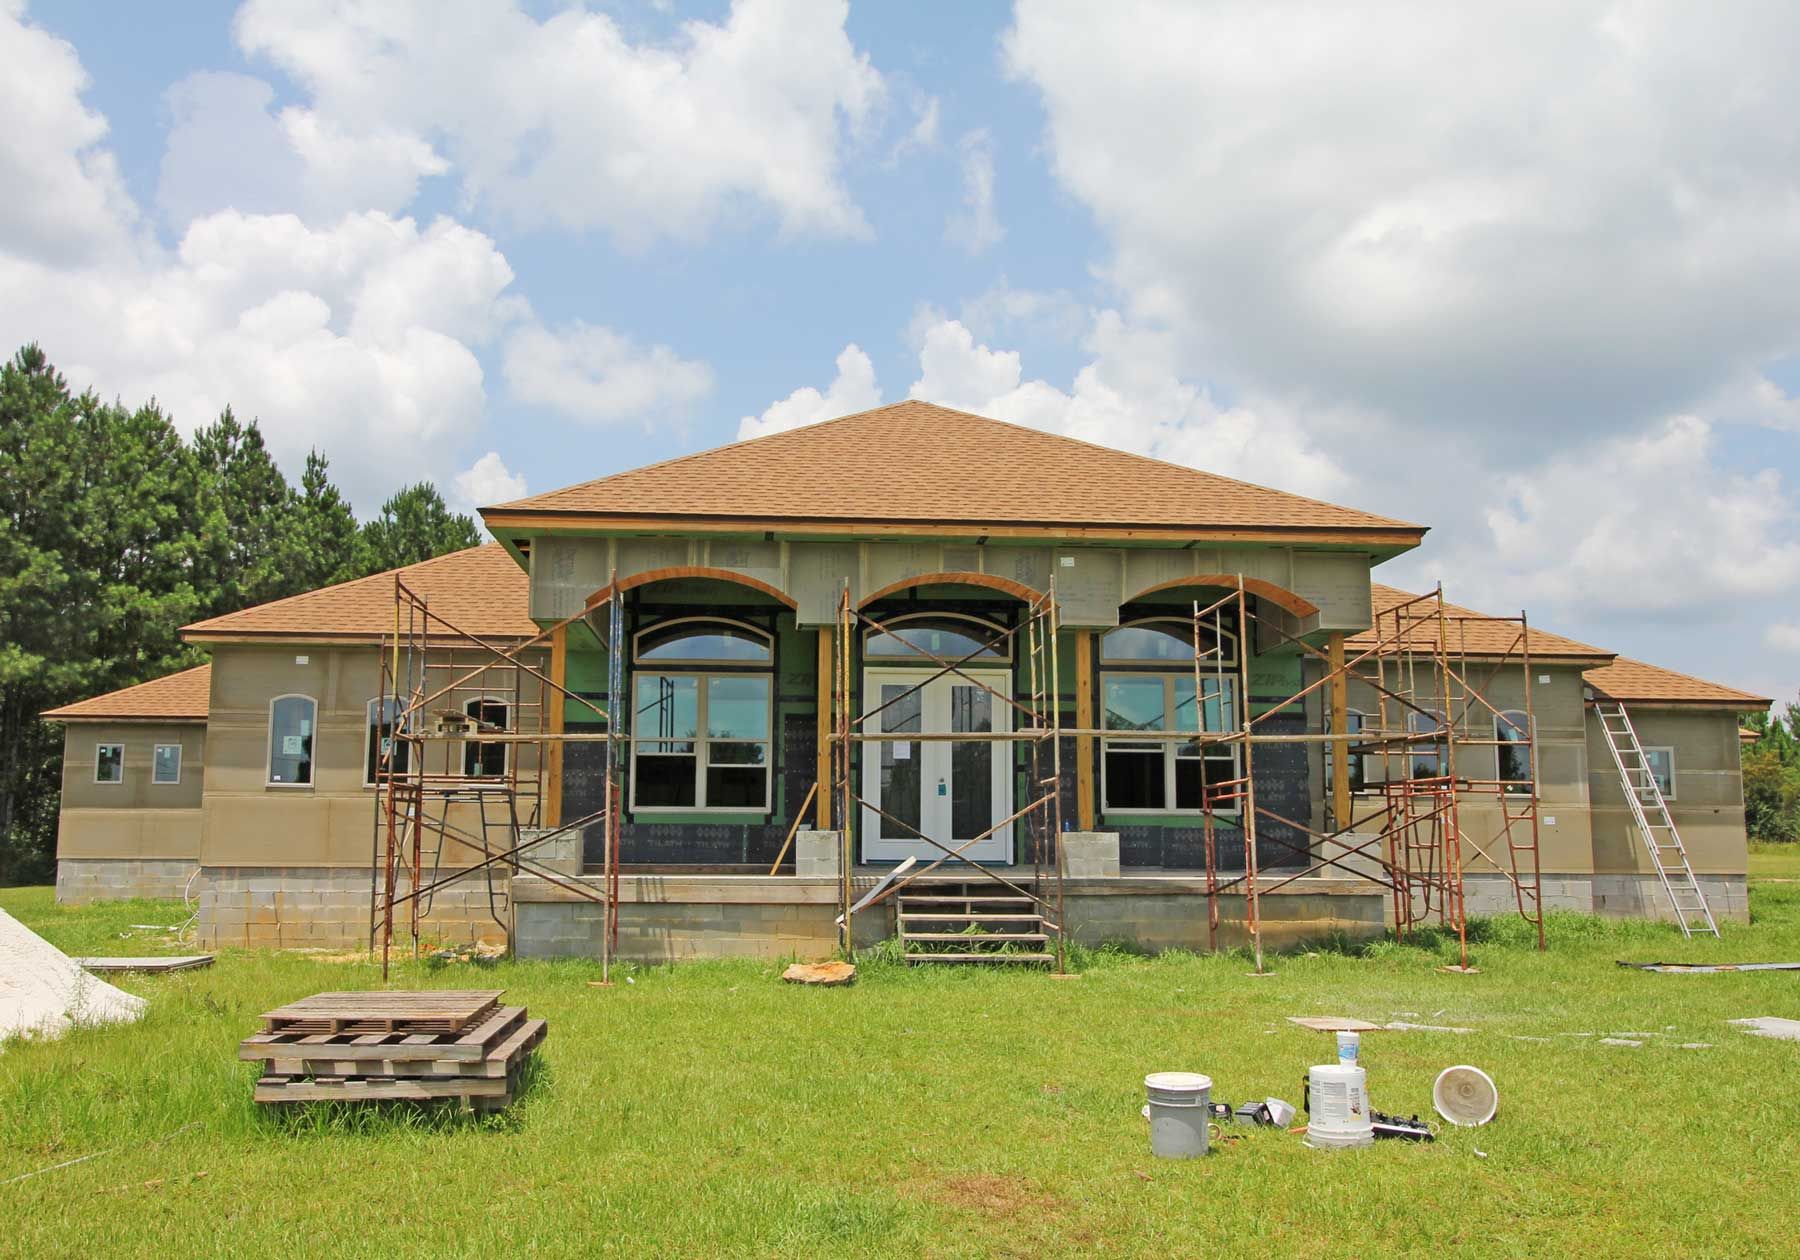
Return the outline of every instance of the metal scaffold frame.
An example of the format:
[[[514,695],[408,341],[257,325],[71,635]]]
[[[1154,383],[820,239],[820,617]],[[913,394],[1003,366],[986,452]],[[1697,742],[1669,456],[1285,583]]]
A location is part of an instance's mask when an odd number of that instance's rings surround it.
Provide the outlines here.
[[[1257,972],[1264,970],[1260,897],[1330,866],[1370,880],[1390,890],[1396,934],[1403,939],[1432,920],[1457,935],[1460,967],[1468,966],[1464,849],[1472,850],[1510,882],[1519,914],[1536,928],[1540,950],[1545,944],[1540,875],[1536,729],[1532,705],[1530,630],[1527,617],[1493,617],[1451,609],[1439,588],[1376,613],[1368,647],[1342,663],[1257,611],[1239,576],[1237,588],[1219,600],[1193,607],[1196,697],[1202,695],[1209,654],[1216,686],[1222,675],[1223,613],[1232,609],[1242,644],[1259,628],[1323,665],[1320,678],[1253,713],[1244,650],[1236,653],[1237,718],[1230,732],[1172,732],[1159,738],[1241,747],[1240,774],[1202,789],[1202,809],[1210,942],[1217,945],[1220,894],[1241,886]],[[1380,756],[1383,768],[1380,798],[1364,815],[1332,820],[1330,830],[1317,829],[1264,807],[1256,799],[1255,749],[1263,744],[1328,744],[1339,758]],[[1302,707],[1310,695],[1355,680],[1377,694],[1377,722],[1356,732],[1260,733],[1256,728],[1274,715]],[[1482,738],[1470,719],[1511,720],[1489,696],[1494,680],[1513,667],[1519,669],[1525,726],[1518,739]],[[1523,749],[1529,778],[1478,779],[1457,773],[1457,749],[1495,748]],[[1259,821],[1301,833],[1305,848],[1285,839],[1279,829],[1262,833],[1306,864],[1265,883],[1257,853]],[[1245,871],[1230,880],[1219,876],[1215,843],[1221,814],[1234,814],[1245,842]],[[1487,848],[1466,833],[1461,805],[1481,795],[1495,797],[1499,813]],[[1477,625],[1515,627],[1503,648],[1470,648],[1470,630]],[[1436,773],[1417,774],[1423,756]]]
[[[623,604],[615,582],[584,610],[520,642],[504,643],[470,632],[446,618],[396,573],[392,630],[381,650],[377,729],[382,732],[374,756],[375,811],[370,874],[370,950],[380,950],[385,978],[396,933],[405,929],[418,956],[422,924],[439,889],[479,874],[487,886],[490,915],[511,939],[511,899],[496,888],[495,869],[537,876],[578,898],[603,905],[602,966],[605,980],[617,947],[621,777],[627,733],[607,715],[618,711],[623,683],[618,651],[610,651],[606,707],[570,690],[526,656],[540,655],[572,625],[605,614],[607,644],[620,643]],[[546,777],[569,743],[605,742],[603,807],[581,817],[546,826]],[[548,841],[599,824],[604,828],[601,887],[565,876],[527,853]],[[571,702],[605,725],[605,732],[564,732],[561,711]],[[502,751],[497,773],[487,764],[494,748]],[[452,818],[474,811],[474,826]],[[504,704],[504,722],[491,720]]]
[[[830,739],[831,801],[840,829],[840,942],[846,958],[854,953],[853,914],[898,896],[906,887],[951,862],[1032,901],[1054,932],[1056,971],[1066,971],[1061,781],[1063,728],[1059,690],[1059,615],[1053,579],[1047,592],[1028,601],[1024,616],[1011,628],[997,632],[965,656],[952,660],[913,645],[936,669],[881,703],[857,711],[855,677],[858,630],[888,631],[889,626],[855,606],[847,581],[840,587],[833,645]],[[961,841],[931,836],[864,797],[855,785],[856,748],[891,742],[993,742],[1010,751],[1024,745],[1029,802],[974,837]],[[878,716],[937,680],[951,675],[976,687],[1014,714],[1009,730],[981,732],[888,732],[867,727]],[[858,824],[864,810],[941,853],[931,863],[886,882],[860,901],[853,900],[852,872]],[[1024,823],[1030,840],[1032,871],[1028,886],[966,855],[968,849],[1014,823]],[[1026,699],[1020,700],[1016,681],[1005,693],[965,670],[981,653],[1021,641],[1026,664]],[[1020,771],[1014,754],[1012,773]]]

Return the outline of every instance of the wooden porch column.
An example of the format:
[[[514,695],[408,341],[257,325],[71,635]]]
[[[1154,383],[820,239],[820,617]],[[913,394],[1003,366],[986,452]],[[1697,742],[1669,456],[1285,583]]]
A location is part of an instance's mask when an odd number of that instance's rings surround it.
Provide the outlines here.
[[[1075,633],[1075,650],[1076,726],[1081,729],[1094,729],[1094,678],[1093,673],[1094,631],[1078,629]],[[1095,740],[1092,736],[1077,736],[1076,753],[1076,788],[1078,824],[1080,831],[1094,831],[1097,823],[1094,776]]]
[[[1343,671],[1345,660],[1345,638],[1343,632],[1328,632],[1327,643],[1329,666],[1333,672],[1328,688],[1330,733],[1341,738],[1333,741],[1332,771],[1330,787],[1333,813],[1334,830],[1343,831],[1351,821],[1347,689],[1347,678]]]
[[[563,785],[563,742],[558,740],[550,743],[546,768],[545,795],[542,811],[544,825],[553,828],[561,825]],[[558,687],[567,687],[567,625],[554,630],[551,638],[550,677]],[[565,718],[564,696],[560,691],[550,688],[546,697],[548,712],[545,716],[546,730],[553,734],[563,734]]]
[[[815,683],[817,700],[816,797],[816,828],[822,831],[831,829],[832,805],[832,766],[831,751],[833,674],[835,665],[834,652],[834,627],[822,625],[818,630],[817,672]]]

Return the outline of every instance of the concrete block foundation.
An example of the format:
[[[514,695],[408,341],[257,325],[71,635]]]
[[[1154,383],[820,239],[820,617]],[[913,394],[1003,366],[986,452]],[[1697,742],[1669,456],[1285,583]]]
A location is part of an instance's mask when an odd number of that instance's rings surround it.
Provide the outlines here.
[[[55,889],[58,904],[77,905],[100,901],[138,898],[181,899],[198,865],[193,859],[65,859],[58,860]]]

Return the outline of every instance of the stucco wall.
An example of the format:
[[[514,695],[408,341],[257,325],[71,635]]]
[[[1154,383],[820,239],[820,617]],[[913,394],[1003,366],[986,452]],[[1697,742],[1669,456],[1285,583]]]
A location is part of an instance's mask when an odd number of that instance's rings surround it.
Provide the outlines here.
[[[205,742],[205,726],[195,723],[105,722],[70,722],[66,728],[57,852],[59,859],[193,860],[199,853]],[[179,744],[182,749],[179,783],[158,785],[152,781],[153,751],[157,744]],[[107,784],[94,782],[97,744],[112,743],[123,745],[123,782]]]
[[[211,711],[206,743],[205,791],[200,855],[206,867],[368,867],[374,841],[375,789],[366,785],[367,705],[380,692],[379,661],[375,647],[218,645],[213,656]],[[313,751],[313,782],[306,785],[273,785],[268,782],[269,708],[274,697],[289,694],[309,695],[318,704]],[[434,744],[426,763],[432,771],[459,764],[461,744]],[[478,833],[481,823],[474,805],[456,805],[450,815],[453,825]],[[466,866],[469,851],[452,844],[443,851],[444,867]],[[530,775],[534,753],[524,746],[515,749],[523,774]],[[522,710],[520,719],[527,728],[535,724],[535,711]],[[501,699],[510,688],[497,682],[490,688]],[[471,669],[479,662],[465,650]]]
[[[1669,746],[1674,749],[1675,797],[1669,801],[1670,811],[1695,871],[1708,874],[1742,874],[1748,866],[1737,713],[1725,711],[1626,706],[1643,747]],[[1595,715],[1588,726],[1588,755],[1596,869],[1611,873],[1651,873],[1650,859],[1633,821],[1616,766]]]

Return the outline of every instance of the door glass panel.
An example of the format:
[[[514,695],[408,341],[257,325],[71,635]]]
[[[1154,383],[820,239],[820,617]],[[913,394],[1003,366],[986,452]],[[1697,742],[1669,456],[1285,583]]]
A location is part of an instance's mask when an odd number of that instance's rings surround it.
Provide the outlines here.
[[[880,743],[880,785],[878,803],[885,816],[878,818],[880,839],[914,839],[922,831],[921,762],[922,744],[917,741],[884,741]],[[881,685],[881,703],[888,706],[879,714],[883,733],[916,733],[922,730],[922,692],[911,684],[891,683]]]
[[[994,743],[990,742],[958,742],[951,743],[950,789],[952,838],[957,841],[967,840],[985,832],[994,825],[993,776]],[[951,686],[951,733],[988,732],[993,730],[992,712],[994,697],[988,691],[972,685],[959,684]]]

